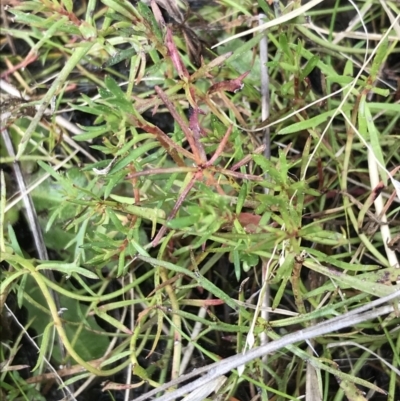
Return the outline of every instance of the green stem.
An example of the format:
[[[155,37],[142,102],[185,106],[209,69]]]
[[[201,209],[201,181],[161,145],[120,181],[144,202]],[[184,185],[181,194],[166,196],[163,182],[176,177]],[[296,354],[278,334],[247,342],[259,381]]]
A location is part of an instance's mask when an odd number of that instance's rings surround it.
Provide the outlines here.
[[[104,302],[115,298],[124,294],[131,289],[137,286],[144,281],[153,276],[155,270],[151,269],[143,275],[131,283],[114,292],[95,297],[91,296],[85,296],[75,293],[71,292],[64,288],[51,281],[46,278],[43,279],[47,286],[51,288],[57,292],[62,294],[68,297],[79,301],[88,302]]]
[[[80,357],[72,346],[63,328],[62,323],[55,304],[53,299],[45,283],[42,278],[41,274],[37,272],[32,265],[29,269],[32,276],[35,280],[40,288],[50,310],[53,319],[54,325],[63,344],[65,348],[71,357],[78,363],[88,370],[88,371],[97,376],[110,376],[115,374],[124,368],[124,367],[129,365],[130,361],[129,359],[115,368],[107,370],[100,370],[85,361]]]
[[[68,353],[76,362],[80,364],[91,373],[97,376],[111,376],[128,366],[130,362],[129,359],[113,369],[107,370],[101,370],[96,368],[82,359],[73,348],[65,332],[54,301],[47,285],[48,282],[43,275],[39,273],[29,260],[25,260],[17,255],[6,254],[3,259],[20,265],[25,269],[13,275],[13,279],[14,279],[24,272],[31,275],[37,283],[46,301],[55,327],[58,333],[59,337]],[[4,283],[2,283],[3,288]]]

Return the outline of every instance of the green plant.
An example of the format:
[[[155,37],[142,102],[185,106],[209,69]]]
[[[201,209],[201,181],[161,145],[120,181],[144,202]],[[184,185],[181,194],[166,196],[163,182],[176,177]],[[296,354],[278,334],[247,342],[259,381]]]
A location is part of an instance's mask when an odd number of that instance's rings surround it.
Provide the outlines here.
[[[390,382],[385,391],[394,399],[399,384],[397,314],[382,318],[391,308],[358,315],[352,328],[342,334],[347,343],[336,343],[338,331],[351,323],[321,333],[318,329],[360,306],[372,309],[374,297],[394,297],[399,291],[398,249],[389,234],[395,237],[399,197],[398,193],[399,137],[397,123],[400,112],[395,90],[380,85],[383,65],[392,66],[391,57],[397,55],[398,18],[393,18],[387,33],[374,32],[375,48],[357,31],[347,34],[338,45],[335,21],[350,11],[339,3],[309,12],[313,19],[320,20],[330,41],[315,37],[316,26],[301,19],[303,11],[321,2],[315,1],[301,7],[297,3],[275,18],[267,2],[258,1],[270,20],[260,28],[269,29],[247,40],[228,32],[228,43],[202,54],[201,44],[180,6],[172,2],[136,3],[115,0],[89,1],[85,10],[70,2],[34,1],[20,3],[8,9],[26,29],[6,28],[5,33],[28,44],[30,50],[24,61],[13,59],[14,65],[32,66],[36,82],[57,71],[57,76],[38,101],[17,101],[10,110],[6,126],[18,154],[1,154],[3,164],[18,161],[26,171],[31,166],[28,185],[47,248],[54,253],[50,260],[34,259],[9,219],[11,184],[2,179],[0,251],[4,267],[2,274],[2,300],[14,296],[19,307],[27,307],[40,351],[32,373],[41,378],[50,362],[66,365],[68,378],[53,374],[70,394],[96,376],[110,377],[103,390],[155,391],[167,381],[176,386],[194,352],[218,364],[219,359],[274,341],[271,346],[292,338],[266,360],[263,354],[248,360],[246,365],[235,365],[226,380],[214,376],[208,390],[233,398],[243,388],[253,397],[259,390],[263,398],[294,399],[309,391],[308,383],[318,380],[315,399],[362,398],[356,386],[381,394],[381,385],[367,382],[360,361],[348,369],[335,362],[342,357],[340,345],[353,357],[365,362],[371,353],[388,352],[390,361],[379,360]],[[241,13],[252,15],[252,4],[222,3],[200,9],[201,18],[209,22],[216,16],[230,15],[231,22]],[[357,27],[391,16],[397,5],[382,11],[378,2],[371,1]],[[269,115],[264,116],[259,91],[262,65],[269,68]],[[86,120],[77,122],[80,134],[70,137],[67,126],[54,114],[65,109]],[[28,397],[24,383],[10,390],[20,375],[6,372],[8,400]],[[267,35],[270,51],[267,61],[254,50]],[[308,333],[306,351],[295,342],[296,331]],[[165,23],[159,5],[164,6],[173,23]],[[26,88],[35,82],[30,74],[22,74]],[[133,379],[122,386],[121,371]],[[322,78],[321,86],[315,84],[312,73]],[[4,349],[2,359],[11,358],[10,352]],[[264,140],[269,129],[272,142]],[[385,195],[386,205],[378,203]],[[43,68],[35,70],[37,60]]]

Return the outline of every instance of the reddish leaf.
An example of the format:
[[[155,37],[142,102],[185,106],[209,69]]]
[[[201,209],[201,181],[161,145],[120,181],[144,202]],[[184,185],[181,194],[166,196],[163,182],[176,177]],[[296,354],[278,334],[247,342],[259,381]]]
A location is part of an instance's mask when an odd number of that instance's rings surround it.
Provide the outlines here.
[[[242,89],[244,85],[242,81],[248,75],[250,71],[247,71],[239,76],[239,77],[232,80],[224,81],[215,84],[211,86],[208,90],[208,94],[211,94],[215,92],[222,91],[226,91],[236,93],[237,91]]]
[[[237,218],[239,222],[246,231],[247,232],[252,233],[256,232],[259,227],[259,223],[261,218],[261,216],[250,213],[243,212],[238,215]]]
[[[189,74],[181,59],[180,55],[175,45],[170,28],[167,28],[166,39],[166,45],[170,56],[175,68],[178,73],[179,77],[182,79],[186,78],[187,81],[189,78]]]

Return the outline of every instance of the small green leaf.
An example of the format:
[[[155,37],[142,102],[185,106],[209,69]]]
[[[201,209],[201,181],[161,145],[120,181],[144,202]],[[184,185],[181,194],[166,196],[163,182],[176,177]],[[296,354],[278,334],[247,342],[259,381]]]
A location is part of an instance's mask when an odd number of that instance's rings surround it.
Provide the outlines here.
[[[192,214],[190,215],[176,218],[168,222],[167,225],[169,228],[176,229],[183,229],[188,227],[192,227],[199,222],[201,215],[196,215]]]
[[[382,112],[386,114],[387,115],[393,115],[398,116],[400,113],[400,103],[380,103],[370,102],[372,103],[368,103],[369,107],[372,112]]]
[[[277,132],[278,134],[283,135],[301,131],[309,129],[313,129],[328,120],[333,114],[336,110],[330,110],[330,111],[319,114],[309,119],[298,122],[291,125],[282,129]]]
[[[111,218],[110,219],[114,225],[115,229],[121,233],[122,234],[127,235],[129,230],[129,227],[127,227],[123,226],[120,220],[112,208],[108,207],[107,206],[106,211],[107,215]]]
[[[115,187],[121,183],[126,175],[126,171],[121,171],[117,173],[113,172],[108,183],[105,188],[104,193],[104,199],[108,199],[108,198]]]
[[[99,127],[89,127],[92,128],[96,128],[88,130],[86,126],[84,129],[89,132],[76,135],[73,140],[80,141],[87,141],[98,137],[108,132],[109,131],[109,127],[105,125],[103,125]]]
[[[371,113],[367,103],[365,103],[364,108],[365,115],[368,133],[369,133],[369,139],[374,155],[378,160],[381,166],[385,166],[386,164],[382,151],[381,138],[380,134],[375,125],[374,120]],[[384,182],[386,182],[387,178],[387,174],[380,168],[381,174],[383,174]]]
[[[13,226],[10,224],[8,224],[8,234],[9,240],[11,244],[10,244],[13,250],[18,256],[23,257],[23,253],[18,242]]]
[[[378,265],[354,264],[345,262],[335,257],[329,256],[322,252],[312,248],[302,248],[310,254],[318,258],[318,260],[322,260],[325,262],[344,270],[360,272],[373,271],[380,269]]]
[[[146,250],[137,242],[133,239],[131,239],[130,243],[140,255],[146,256],[150,256]]]
[[[89,23],[85,21],[81,21],[81,24],[79,25],[79,29],[82,35],[85,40],[90,40],[97,37],[97,31],[96,27],[89,24]]]
[[[252,267],[257,266],[259,262],[259,258],[258,255],[247,253],[241,252],[240,254],[241,262],[242,260],[243,270],[244,272],[248,272]]]
[[[62,2],[65,8],[68,12],[68,13],[72,13],[73,11],[73,4],[72,0],[63,0]]]
[[[87,106],[71,105],[71,107],[77,110],[81,111],[85,113],[89,113],[95,115],[102,116],[106,113],[108,113],[111,111],[109,107],[99,104],[93,104],[95,105]],[[78,126],[86,130],[90,127],[84,127],[78,124]],[[96,128],[96,126],[95,126],[89,128]]]
[[[347,60],[345,64],[344,70],[343,72],[343,76],[351,77],[352,79],[353,75],[353,61],[351,60]]]
[[[51,331],[54,330],[54,323],[52,322],[48,324],[47,325],[43,332],[40,350],[37,362],[32,371],[33,372],[38,369],[41,365],[43,361],[44,357],[45,357],[49,350],[49,345],[51,337]]]
[[[132,48],[128,49],[125,49],[117,53],[111,57],[103,64],[103,68],[106,68],[114,65],[124,60],[130,59],[133,55],[137,53],[136,49]]]
[[[338,379],[339,385],[346,397],[349,401],[367,401],[367,398],[363,397],[365,393],[356,387],[356,385],[349,380],[346,380]]]
[[[264,14],[267,15],[271,12],[270,11],[269,7],[267,7],[267,4],[265,0],[258,0],[258,4],[261,9],[262,9]],[[264,20],[265,22],[267,21],[265,20]]]
[[[279,50],[284,52],[283,53],[287,56],[287,61],[291,63],[292,67],[295,63],[294,62],[293,54],[288,44],[288,42],[286,32],[282,32],[279,36]]]
[[[279,183],[280,183],[281,176],[280,175],[276,168],[272,163],[272,162],[262,155],[254,154],[252,157],[255,163],[261,167],[264,173],[268,174],[273,180]]]
[[[10,7],[7,11],[15,15],[15,21],[19,23],[25,24],[29,26],[35,26],[44,27],[46,24],[46,19],[40,17],[36,15],[29,13],[25,13],[15,9],[15,8]]]
[[[282,70],[294,73],[297,73],[298,71],[298,70],[297,66],[294,65],[287,62],[280,62],[279,65]],[[286,84],[288,89],[284,92],[286,92],[291,89],[292,89],[293,85],[293,83],[291,82],[287,82]]]
[[[319,61],[320,60],[318,56],[314,55],[307,63],[305,67],[301,70],[300,75],[300,81],[303,81],[312,71],[317,65]]]
[[[137,376],[141,379],[143,380],[147,380],[149,379],[147,371],[143,368],[137,363],[135,363],[134,365],[133,363],[132,373]]]
[[[165,219],[166,216],[165,211],[155,208],[149,208],[141,207],[133,205],[127,205],[123,207],[124,211],[138,216],[148,220],[159,219]]]
[[[278,169],[280,176],[280,183],[281,181],[283,185],[286,185],[289,179],[288,174],[289,166],[287,160],[286,153],[282,150],[280,148],[279,153],[279,164]]]
[[[20,276],[27,276],[26,272],[27,271],[22,269],[18,271],[15,271],[9,275],[8,274],[5,278],[3,275],[0,285],[0,295],[3,296],[8,286],[12,284],[12,282],[17,280]],[[2,253],[3,257],[0,259],[1,261],[6,260],[12,266],[16,269],[21,268],[16,262],[11,260],[11,262],[7,256]]]
[[[375,56],[370,70],[370,75],[371,79],[370,82],[371,84],[375,82],[380,71],[382,67],[385,63],[387,57],[388,43],[388,37],[386,36],[385,35],[383,40],[379,42],[379,45]]]
[[[224,135],[226,131],[226,127],[213,113],[211,116],[211,124],[212,130],[214,134],[217,138],[222,138]]]
[[[279,306],[287,284],[291,276],[294,264],[294,260],[295,254],[294,252],[288,252],[285,256],[283,263],[278,267],[272,282],[274,284],[276,283],[279,287],[277,293],[275,294],[272,306],[273,309]]]
[[[19,282],[17,297],[17,303],[19,308],[22,308],[24,297],[25,290],[28,277],[28,274],[24,274]]]
[[[323,230],[318,228],[317,226],[308,226],[298,231],[298,236],[310,241],[317,243],[328,245],[338,246],[342,244],[346,243],[346,239],[340,232]]]
[[[111,98],[113,97],[111,92],[101,87],[99,87],[98,90],[99,94],[101,97],[101,98],[106,100]]]
[[[39,166],[53,177],[57,182],[61,184],[68,193],[68,195],[73,196],[77,196],[77,191],[72,182],[64,177],[53,169],[52,167],[45,163],[40,160],[37,161],[37,162]]]
[[[104,82],[107,89],[117,98],[125,99],[125,94],[120,87],[116,81],[110,76],[106,76]]]
[[[112,326],[120,330],[120,331],[129,335],[133,334],[132,333],[124,324],[115,318],[100,310],[99,311],[98,309],[96,314],[101,318],[106,321]]]
[[[240,214],[244,204],[247,197],[248,187],[246,182],[243,182],[240,189],[236,206],[236,214]]]
[[[363,136],[364,139],[369,140],[368,135],[367,125],[365,107],[366,109],[366,96],[367,95],[363,94],[361,95],[358,110],[357,120],[358,118],[358,129],[359,133]]]
[[[390,94],[390,90],[388,89],[380,88],[376,86],[375,86],[371,89],[372,91],[372,92],[379,95],[383,97],[388,97]],[[398,106],[398,103],[397,104]]]
[[[156,36],[160,43],[163,43],[163,35],[155,18],[153,13],[149,7],[144,3],[144,2],[140,1],[137,4],[138,10],[141,15],[147,22],[150,26],[150,29],[152,33]]]
[[[241,266],[239,253],[240,252],[236,249],[232,251],[233,260],[235,275],[238,281],[240,280],[241,272]]]
[[[134,110],[131,102],[126,99],[127,98],[115,98],[110,100],[109,98],[107,103],[111,105],[116,113],[116,117],[117,117],[116,121],[119,123],[121,122],[121,111],[126,113],[133,114],[134,114]],[[118,125],[115,126],[119,126],[119,124]]]
[[[154,141],[155,142],[150,142],[142,144],[135,149],[131,150],[127,155],[127,156],[121,159],[119,159],[117,163],[115,163],[114,167],[112,167],[111,171],[113,174],[121,170],[134,161],[151,150],[160,146],[159,143]]]
[[[128,18],[128,20],[133,21],[137,18],[141,17],[140,16],[135,9],[132,4],[126,1],[118,0],[102,0],[102,2],[112,10]]]
[[[125,273],[125,260],[126,248],[125,248],[119,253],[119,257],[118,260],[119,260],[118,264],[117,277],[120,277],[124,275]]]
[[[127,204],[133,205],[135,203],[135,199],[132,197],[126,197],[118,195],[112,194],[110,194],[110,198],[117,201],[117,202]]]
[[[96,279],[100,278],[95,274],[87,269],[77,266],[74,262],[72,263],[59,263],[55,261],[47,261],[40,264],[36,267],[36,270],[44,270],[49,269],[58,271],[70,276],[75,273],[92,279]]]

